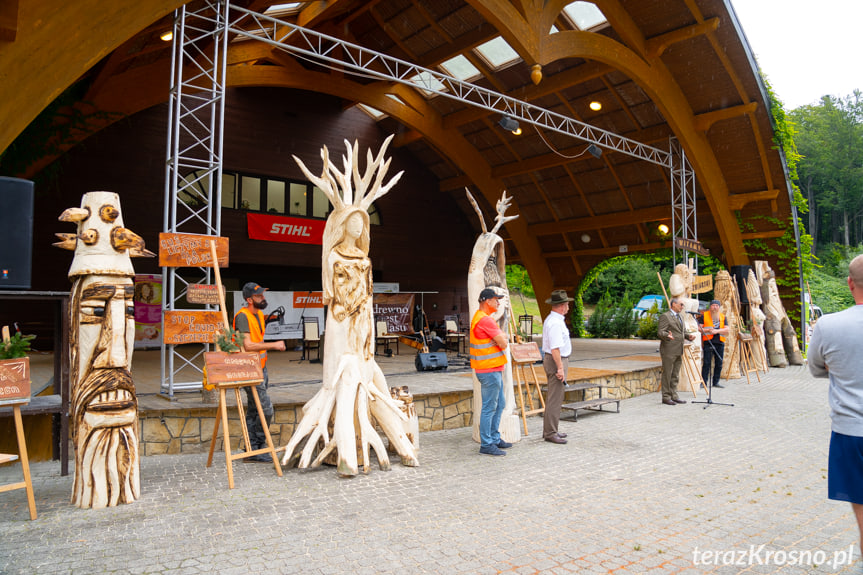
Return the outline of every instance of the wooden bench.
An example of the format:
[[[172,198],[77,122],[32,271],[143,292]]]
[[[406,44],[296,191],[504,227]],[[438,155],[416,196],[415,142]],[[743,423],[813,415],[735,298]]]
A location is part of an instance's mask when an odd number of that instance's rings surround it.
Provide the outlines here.
[[[601,406],[612,403],[616,404],[616,409],[615,413],[619,413],[619,407],[620,399],[608,397],[603,397],[605,386],[595,383],[585,383],[568,384],[564,386],[564,393],[571,391],[582,391],[582,400],[576,402],[564,403],[561,408],[573,411],[573,419],[577,422],[577,409],[586,409],[594,411],[604,411]],[[592,399],[585,399],[587,391],[593,389],[599,389],[599,397]]]

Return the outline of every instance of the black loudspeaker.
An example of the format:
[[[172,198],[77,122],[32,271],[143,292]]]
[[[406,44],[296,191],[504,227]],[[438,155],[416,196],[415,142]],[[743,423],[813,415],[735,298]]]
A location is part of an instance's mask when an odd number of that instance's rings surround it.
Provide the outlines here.
[[[0,289],[31,289],[32,245],[34,200],[33,181],[7,177],[0,177]]]
[[[446,352],[427,352],[429,353],[418,352],[415,359],[415,364],[417,371],[426,371],[445,370],[448,366]]]
[[[745,265],[739,265],[730,267],[729,273],[736,278],[736,283],[740,298],[740,305],[749,305],[748,294],[746,288],[746,283],[751,266]]]

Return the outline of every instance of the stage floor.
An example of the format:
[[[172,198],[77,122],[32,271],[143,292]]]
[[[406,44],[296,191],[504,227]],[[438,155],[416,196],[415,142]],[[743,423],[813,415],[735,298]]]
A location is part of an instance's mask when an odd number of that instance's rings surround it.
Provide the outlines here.
[[[570,358],[569,381],[602,375],[632,372],[655,367],[661,363],[658,351],[658,340],[619,340],[573,339],[573,352]],[[400,345],[400,354],[389,357],[378,355],[376,359],[391,386],[407,385],[414,395],[472,390],[472,380],[466,357],[459,357],[453,352],[448,353],[450,367],[446,370],[430,372],[418,372],[414,365],[416,350],[405,345]],[[270,395],[274,403],[304,403],[318,390],[322,377],[322,364],[299,360],[302,355],[299,351],[270,352],[268,363],[270,383]],[[137,350],[133,356],[132,371],[141,410],[189,409],[203,405],[200,391],[175,391],[173,401],[165,398],[160,392],[161,370],[160,350]],[[39,389],[53,377],[53,353],[36,353],[31,356],[31,377],[34,389]],[[537,375],[544,380],[543,369],[537,368]]]

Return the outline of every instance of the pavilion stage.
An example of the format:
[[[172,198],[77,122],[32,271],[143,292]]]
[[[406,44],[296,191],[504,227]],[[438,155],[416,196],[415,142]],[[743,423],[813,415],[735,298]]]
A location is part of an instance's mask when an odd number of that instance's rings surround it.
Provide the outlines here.
[[[143,455],[208,452],[217,408],[217,403],[204,403],[201,391],[175,391],[171,400],[160,391],[160,350],[137,350],[133,357],[132,374],[137,390],[140,426],[139,444]],[[448,351],[449,366],[446,370],[418,372],[413,364],[417,351],[401,343],[398,354],[375,356],[391,387],[407,385],[413,396],[421,431],[456,428],[472,425],[473,379],[465,357]],[[659,390],[660,360],[657,341],[574,339],[567,384],[597,384],[604,387],[603,396],[624,399]],[[286,444],[302,414],[302,406],[320,389],[323,364],[302,360],[300,351],[270,352],[268,363],[271,399],[275,408],[275,417],[270,429],[277,447]],[[31,359],[33,387],[38,389],[40,381],[48,381],[52,375],[53,359],[52,354],[35,354]],[[230,436],[235,449],[241,435],[237,411],[230,396],[229,411]],[[599,389],[568,391],[564,403],[599,397]],[[541,365],[536,364],[534,370],[540,382],[544,384],[545,377]],[[573,416],[571,412],[564,411],[563,417]],[[216,448],[221,450],[221,433]],[[609,415],[610,421],[617,416]]]

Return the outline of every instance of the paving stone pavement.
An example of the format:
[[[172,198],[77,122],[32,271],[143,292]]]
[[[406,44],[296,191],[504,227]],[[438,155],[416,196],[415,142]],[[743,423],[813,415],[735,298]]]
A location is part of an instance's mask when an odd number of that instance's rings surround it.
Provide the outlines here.
[[[279,479],[270,465],[236,463],[234,491],[228,489],[223,457],[206,469],[206,455],[155,456],[142,459],[142,495],[134,504],[102,510],[80,510],[69,505],[72,477],[60,477],[57,461],[32,465],[39,518],[30,522],[23,490],[0,494],[0,573],[340,573],[811,573],[863,573],[856,525],[849,505],[826,499],[826,472],[829,434],[826,381],[812,379],[804,366],[772,370],[761,383],[739,380],[715,392],[714,401],[733,401],[735,407],[694,405],[664,406],[656,393],[622,401],[620,413],[590,413],[560,424],[571,440],[563,446],[542,442],[540,417],[529,420],[530,433],[503,457],[481,456],[468,428],[421,434],[420,468],[408,468],[394,462],[393,470],[340,480],[332,467],[308,471],[289,470]],[[20,466],[0,468],[0,482],[20,481]],[[851,565],[845,555],[853,545]]]

